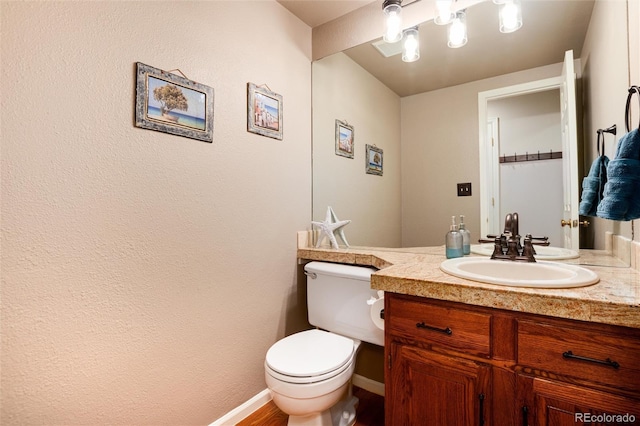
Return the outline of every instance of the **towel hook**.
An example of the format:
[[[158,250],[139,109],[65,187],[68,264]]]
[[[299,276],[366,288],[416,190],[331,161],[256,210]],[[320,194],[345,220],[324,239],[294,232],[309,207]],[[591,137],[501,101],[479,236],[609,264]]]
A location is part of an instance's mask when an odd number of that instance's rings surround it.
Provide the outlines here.
[[[617,131],[617,125],[615,124],[606,129],[598,129],[597,132],[597,147],[598,155],[601,156],[605,155],[605,142],[604,133],[609,133],[615,135],[616,135]],[[602,143],[602,147],[601,149],[601,145]]]
[[[625,114],[625,123],[626,131],[629,132],[631,128],[631,120],[630,107],[631,99],[634,93],[638,93],[639,106],[640,104],[640,87],[636,86],[631,86],[628,90],[628,95],[626,103]],[[640,119],[638,127],[640,129]]]

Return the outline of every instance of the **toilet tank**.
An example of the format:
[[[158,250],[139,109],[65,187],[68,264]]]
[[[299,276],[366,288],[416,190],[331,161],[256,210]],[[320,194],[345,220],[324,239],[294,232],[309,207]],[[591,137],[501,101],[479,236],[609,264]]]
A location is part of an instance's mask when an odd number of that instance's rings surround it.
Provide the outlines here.
[[[372,296],[377,298],[377,291],[370,288],[370,275],[377,270],[371,268],[340,264],[320,262],[309,262],[305,267],[307,278],[307,301],[309,321],[311,325],[344,336],[382,346],[384,345],[384,331],[376,326],[371,317],[371,307],[367,302]]]

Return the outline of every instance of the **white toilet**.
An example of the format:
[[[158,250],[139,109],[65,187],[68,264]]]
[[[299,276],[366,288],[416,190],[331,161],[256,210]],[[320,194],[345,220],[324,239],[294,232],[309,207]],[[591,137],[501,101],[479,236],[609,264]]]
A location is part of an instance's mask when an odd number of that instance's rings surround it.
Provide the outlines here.
[[[380,321],[374,322],[374,315],[380,316],[380,305],[370,306],[366,301],[378,294],[370,288],[370,276],[374,269],[333,263],[311,262],[304,267],[307,278],[307,298],[309,323],[319,328],[293,334],[275,343],[267,352],[265,363],[265,378],[274,402],[281,410],[289,415],[289,425],[346,426],[355,423],[355,406],[358,400],[351,395],[351,378],[354,370],[357,351],[362,341],[382,346],[384,342],[384,333]]]

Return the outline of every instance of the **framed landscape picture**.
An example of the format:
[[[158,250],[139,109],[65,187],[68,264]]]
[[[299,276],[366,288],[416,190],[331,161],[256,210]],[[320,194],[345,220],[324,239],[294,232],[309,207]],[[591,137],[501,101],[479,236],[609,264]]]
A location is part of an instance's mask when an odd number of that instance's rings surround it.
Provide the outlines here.
[[[283,135],[283,101],[282,96],[265,88],[248,82],[248,106],[247,129],[250,132],[277,139],[282,141]]]
[[[349,158],[354,158],[354,128],[346,122],[335,119],[335,154]]]
[[[214,93],[212,88],[172,73],[137,62],[135,126],[143,128],[168,133],[211,143],[213,139]]]
[[[382,176],[383,172],[383,150],[374,146],[370,145],[366,145],[366,173],[369,174],[379,175]]]

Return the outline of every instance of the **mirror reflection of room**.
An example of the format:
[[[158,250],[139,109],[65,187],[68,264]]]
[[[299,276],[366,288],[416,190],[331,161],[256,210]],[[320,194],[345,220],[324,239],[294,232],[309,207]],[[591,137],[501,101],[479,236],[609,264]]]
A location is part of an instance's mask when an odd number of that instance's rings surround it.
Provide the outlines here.
[[[499,34],[492,2],[481,2],[465,8],[468,31],[468,44],[455,50],[447,46],[447,32],[430,20],[418,25],[421,51],[419,61],[403,63],[399,55],[385,57],[376,46],[383,44],[381,37],[319,57],[313,64],[313,220],[321,218],[327,205],[352,222],[346,230],[351,245],[396,248],[442,245],[452,215],[464,214],[474,242],[500,231],[507,212],[519,211],[522,229],[533,235],[548,236],[552,246],[603,249],[610,247],[613,234],[631,241],[633,223],[578,216],[580,185],[596,155],[596,129],[617,122],[623,124],[630,65],[626,25],[604,27],[608,21],[627,23],[626,5],[613,2],[527,1],[523,3],[524,26],[513,34]],[[576,91],[575,127],[577,131],[575,169],[568,170],[569,156],[561,143],[560,100],[559,89],[530,93],[530,115],[524,118],[525,107],[515,107],[517,96],[491,100],[479,106],[479,94],[561,77],[566,52],[572,52]],[[499,165],[494,184],[486,181],[480,140],[486,128],[480,124],[479,110],[486,108],[487,119],[497,119],[496,135],[499,140],[495,160]],[[331,122],[337,118],[349,119],[356,130],[354,162],[345,161],[331,152]],[[363,155],[364,144],[375,144],[385,151],[384,179],[374,180],[364,174],[358,157]],[[553,158],[516,163],[500,162],[499,156],[534,154],[553,151]],[[484,212],[481,202],[491,187],[497,187],[493,210]],[[572,217],[567,216],[563,187],[574,187]],[[471,182],[472,196],[460,198],[455,191],[457,183]],[[607,146],[608,156],[614,156],[614,141]],[[573,242],[566,235],[571,228]],[[603,40],[605,30],[610,41]]]

